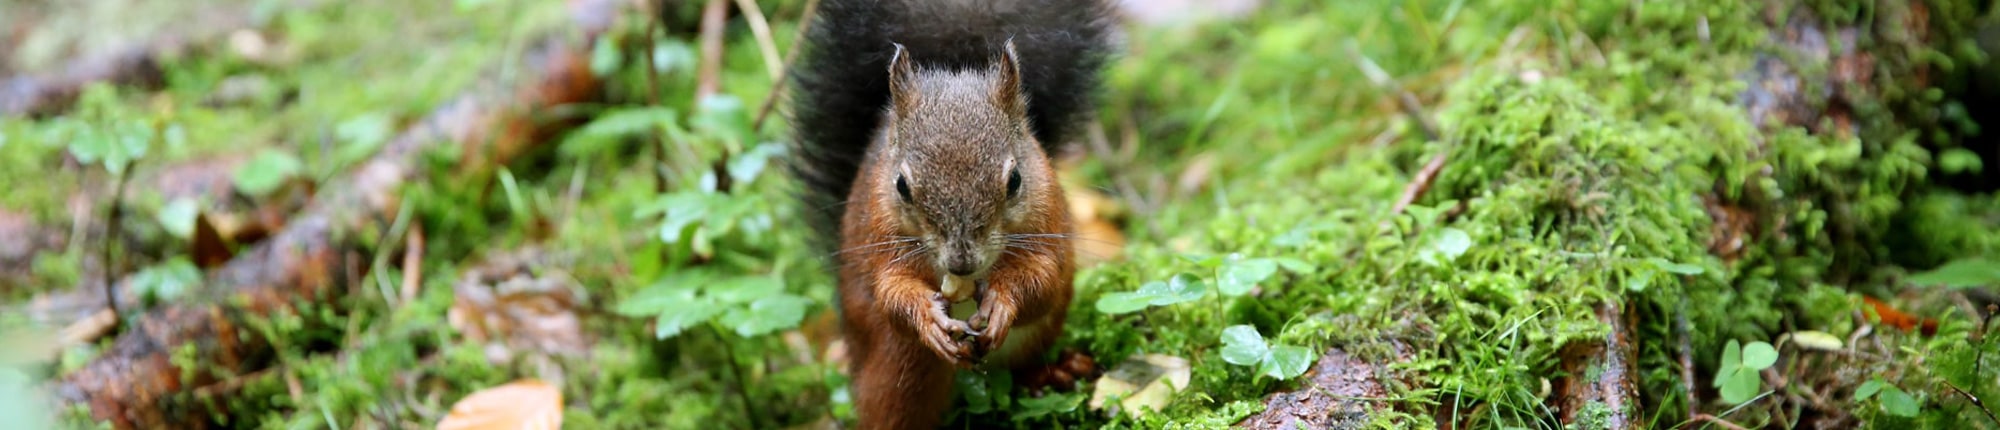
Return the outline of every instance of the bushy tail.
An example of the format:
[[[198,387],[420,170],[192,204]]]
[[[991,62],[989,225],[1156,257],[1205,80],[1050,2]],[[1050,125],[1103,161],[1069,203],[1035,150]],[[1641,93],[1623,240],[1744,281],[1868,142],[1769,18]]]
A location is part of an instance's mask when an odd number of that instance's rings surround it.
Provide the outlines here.
[[[1093,111],[1101,71],[1111,51],[1114,25],[1108,0],[821,0],[799,59],[792,69],[791,121],[796,134],[789,165],[804,187],[805,215],[822,240],[834,237],[853,181],[888,100],[887,73],[893,42],[906,46],[920,67],[941,68],[986,67],[1002,42],[1012,37],[1018,51],[1032,126],[1039,141],[1051,152],[1070,138],[1083,116]]]

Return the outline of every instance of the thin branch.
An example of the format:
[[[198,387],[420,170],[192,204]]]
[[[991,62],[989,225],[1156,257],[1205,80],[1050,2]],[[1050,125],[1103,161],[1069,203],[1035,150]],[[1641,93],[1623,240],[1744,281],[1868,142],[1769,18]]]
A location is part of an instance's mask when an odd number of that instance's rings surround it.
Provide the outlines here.
[[[654,52],[651,45],[656,34],[661,34],[659,13],[651,8],[654,2],[640,2],[646,6],[644,12],[650,19],[644,34],[641,38],[648,45],[639,48],[645,62],[642,66],[646,76],[648,88],[647,96],[651,106],[658,107],[663,106],[660,100],[660,92],[656,76]],[[653,144],[654,156],[654,165],[649,169],[653,174],[656,193],[665,193],[669,187],[667,174],[659,168],[667,164],[667,143],[660,133],[654,133],[649,137]],[[598,43],[609,43],[608,39]]]
[[[133,159],[118,174],[118,180],[107,216],[106,227],[100,260],[103,266],[101,272],[102,286],[105,294],[107,306],[115,315],[108,331],[115,334],[122,326],[122,319],[117,316],[119,312],[113,276],[116,270],[115,258],[116,254],[111,251],[118,239],[120,222],[123,215],[122,201],[133,172],[137,169],[138,159]]]
[[[1683,386],[1688,418],[1691,422],[1698,415],[1697,411],[1695,394],[1696,388],[1692,358],[1691,335],[1690,323],[1687,316],[1688,298],[1684,291],[1680,296],[1677,305],[1674,330],[1678,340],[1678,358]]]
[[[702,54],[694,103],[697,107],[704,100],[718,92],[723,53],[723,36],[730,0],[709,0],[704,9],[700,31],[701,50]]]
[[[422,258],[425,251],[425,238],[420,220],[413,220],[406,238],[406,245],[403,263],[403,282],[400,294],[402,303],[408,303],[415,300],[421,286]]]
[[[777,101],[787,87],[789,72],[803,46],[801,42],[810,29],[815,17],[818,0],[808,0],[803,11],[799,28],[793,39],[791,51],[787,52],[780,70],[780,75],[760,107],[753,122],[752,133],[759,132],[762,126],[775,108]]]
[[[1946,386],[1950,388],[1958,394],[1966,398],[1978,409],[1991,420],[2000,425],[2000,417],[1996,417],[1994,413],[1986,407],[1982,401],[1978,397],[1947,381],[1942,381]]]
[[[1345,45],[1347,53],[1371,82],[1378,87],[1395,95],[1399,105],[1405,114],[1418,123],[1427,140],[1438,141],[1443,135],[1438,124],[1424,109],[1414,94],[1404,89],[1373,61],[1362,53],[1355,42],[1351,38]]]
[[[737,8],[743,12],[764,58],[767,71],[774,84],[784,78],[784,66],[776,47],[774,37],[766,19],[760,8],[751,0],[735,0]]]
[[[1417,174],[1413,179],[1412,183],[1405,188],[1402,194],[1392,207],[1391,215],[1399,215],[1405,211],[1407,207],[1429,190],[1447,160],[1447,154],[1442,153],[1433,157]]]

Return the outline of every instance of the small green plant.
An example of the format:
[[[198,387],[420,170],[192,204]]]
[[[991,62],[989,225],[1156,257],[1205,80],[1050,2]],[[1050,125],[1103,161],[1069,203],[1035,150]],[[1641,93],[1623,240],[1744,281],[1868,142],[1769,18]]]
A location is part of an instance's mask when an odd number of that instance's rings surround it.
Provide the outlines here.
[[[1303,373],[1315,360],[1312,351],[1302,346],[1288,345],[1270,345],[1254,327],[1249,325],[1236,325],[1227,328],[1222,332],[1221,341],[1224,346],[1221,352],[1223,358],[1226,362],[1242,366],[1255,366],[1259,374],[1281,380],[1294,378]]]
[[[1955,289],[1963,289],[1984,286],[2000,285],[2000,261],[1976,257],[1951,261],[1932,270],[1910,276],[1909,283],[1925,286],[1937,285]]]
[[[1135,312],[1149,307],[1170,305],[1197,300],[1204,296],[1209,288],[1206,282],[1191,274],[1183,273],[1175,275],[1166,281],[1153,281],[1145,283],[1136,291],[1105,294],[1096,303],[1096,308],[1102,313],[1114,315]]]
[[[1862,402],[1872,398],[1878,398],[1882,409],[1891,415],[1902,417],[1917,417],[1919,405],[1916,399],[1912,395],[1880,378],[1875,378],[1857,387],[1854,398],[1855,402]]]
[[[630,317],[655,317],[655,335],[663,339],[677,336],[692,327],[707,323],[714,323],[741,336],[752,337],[798,326],[812,301],[807,298],[785,292],[783,282],[775,276],[767,275],[724,276],[702,268],[690,268],[664,278],[618,305],[615,312]]]
[[[1751,400],[1762,387],[1759,372],[1774,365],[1779,357],[1778,353],[1772,345],[1760,341],[1742,345],[1731,339],[1725,348],[1720,365],[1712,385],[1720,390],[1723,400],[1729,403],[1738,404]]]
[[[295,155],[275,150],[265,150],[259,152],[257,156],[239,167],[234,172],[233,179],[238,190],[249,196],[261,196],[271,193],[304,171],[304,165]]]
[[[186,256],[178,256],[140,271],[131,278],[131,290],[140,295],[142,302],[149,304],[172,300],[200,286],[203,281],[201,271]]]

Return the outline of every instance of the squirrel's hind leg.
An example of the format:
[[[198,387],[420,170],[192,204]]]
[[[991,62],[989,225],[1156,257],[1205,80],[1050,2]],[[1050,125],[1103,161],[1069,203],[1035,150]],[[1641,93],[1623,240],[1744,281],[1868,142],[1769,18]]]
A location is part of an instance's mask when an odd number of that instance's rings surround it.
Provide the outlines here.
[[[875,351],[869,351],[853,376],[857,429],[868,430],[933,429],[940,425],[946,411],[952,405],[955,368],[918,341],[881,342]]]

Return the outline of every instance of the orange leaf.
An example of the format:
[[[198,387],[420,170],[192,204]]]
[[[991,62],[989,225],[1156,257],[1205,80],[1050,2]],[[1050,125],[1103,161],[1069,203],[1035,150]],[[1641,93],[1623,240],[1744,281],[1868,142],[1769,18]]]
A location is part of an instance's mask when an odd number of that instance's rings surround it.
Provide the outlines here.
[[[535,379],[525,379],[511,383],[482,390],[467,396],[454,404],[449,415],[438,423],[437,430],[504,429],[557,429],[561,427],[563,405],[559,388]]]
[[[1864,296],[1864,301],[1873,308],[1875,312],[1880,318],[1881,323],[1893,326],[1906,331],[1921,325],[1921,332],[1925,335],[1931,335],[1935,333],[1937,321],[1926,318],[1919,318],[1900,311],[1883,302],[1871,297]]]

